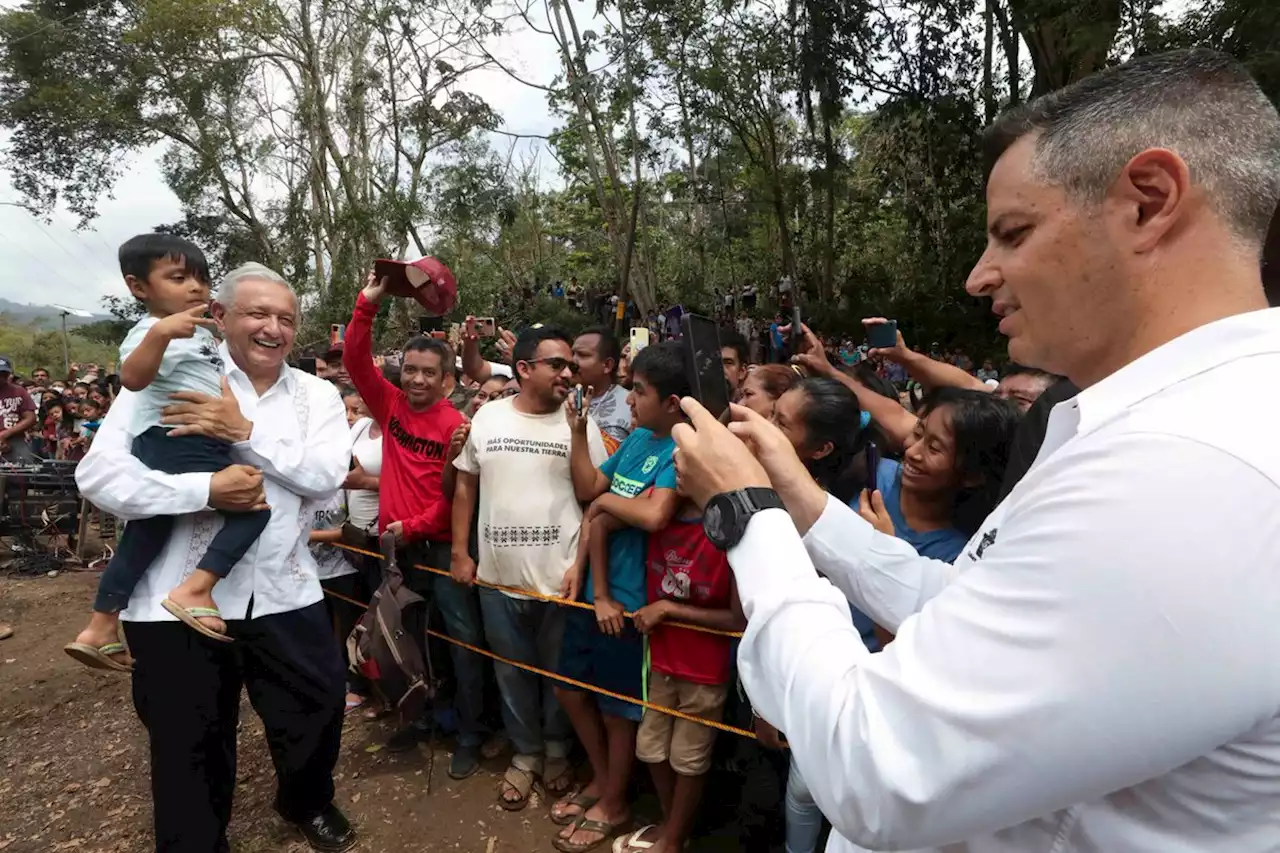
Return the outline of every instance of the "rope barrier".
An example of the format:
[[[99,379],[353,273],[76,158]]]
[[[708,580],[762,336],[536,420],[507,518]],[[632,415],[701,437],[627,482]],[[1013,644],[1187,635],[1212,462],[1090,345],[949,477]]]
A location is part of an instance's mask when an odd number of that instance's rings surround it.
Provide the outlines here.
[[[575,601],[545,594],[532,590],[492,583],[476,579],[475,585],[507,593],[565,606],[594,611],[593,605],[585,602]],[[703,633],[731,638],[742,638],[742,632],[728,631],[671,620],[665,623],[674,626]],[[327,543],[334,547],[382,560],[382,554],[340,543]],[[412,564],[411,568],[451,578],[450,572],[439,568]],[[634,611],[626,611],[623,615],[631,620],[634,616]]]
[[[510,659],[428,628],[427,634],[498,662],[567,684],[574,687],[642,707],[646,709],[697,724],[709,726],[724,732],[752,739],[757,739],[754,732],[716,721],[694,716],[678,710],[615,692],[534,666]],[[325,594],[361,608],[367,608],[368,604],[325,588]],[[370,553],[346,546],[340,546],[361,553]],[[449,574],[440,570],[427,569],[442,574]]]

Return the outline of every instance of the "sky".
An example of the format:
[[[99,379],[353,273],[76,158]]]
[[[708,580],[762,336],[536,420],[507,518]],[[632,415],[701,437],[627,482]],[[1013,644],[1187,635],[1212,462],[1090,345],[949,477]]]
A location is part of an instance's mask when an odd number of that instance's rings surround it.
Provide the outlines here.
[[[78,218],[64,210],[54,211],[46,222],[11,204],[19,200],[7,170],[0,164],[0,298],[22,303],[46,305],[56,303],[93,312],[103,312],[101,301],[105,295],[127,296],[116,261],[115,250],[126,238],[181,219],[180,203],[163,181],[159,164],[164,147],[158,146],[130,157],[113,197],[100,200],[98,217],[88,229],[77,231]],[[516,134],[547,134],[557,126],[547,106],[545,93],[517,83],[499,69],[485,69],[468,73],[462,87],[488,102],[502,120],[501,129]],[[552,82],[559,68],[554,40],[538,32],[507,32],[488,45],[491,52],[521,78],[546,85]],[[544,152],[542,139],[523,139],[516,142],[515,158],[538,156],[543,176],[554,170],[554,161]],[[504,155],[513,143],[510,137],[491,133],[491,144]],[[578,12],[580,24],[592,16],[585,3]],[[0,9],[18,6],[17,0],[0,0]],[[6,135],[0,130],[0,151]]]

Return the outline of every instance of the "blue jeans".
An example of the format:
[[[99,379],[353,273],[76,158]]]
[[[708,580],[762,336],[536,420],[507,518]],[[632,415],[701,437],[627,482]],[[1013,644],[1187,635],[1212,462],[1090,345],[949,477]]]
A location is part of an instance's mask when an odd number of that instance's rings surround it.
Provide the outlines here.
[[[495,661],[495,674],[502,701],[503,722],[517,752],[514,764],[532,772],[541,772],[542,757],[567,757],[572,728],[566,713],[554,695],[555,682],[506,664]],[[564,613],[558,605],[546,602],[516,599],[496,590],[480,588],[479,595],[485,630],[490,649],[497,655],[549,671],[556,671],[564,625]]]
[[[814,800],[793,758],[790,763],[785,794],[785,853],[815,853],[821,835],[824,816]]]
[[[460,746],[479,747],[489,732],[483,723],[484,658],[473,652],[449,643],[456,682],[454,701],[458,730],[457,739]],[[449,636],[474,646],[484,647],[485,639],[476,588],[460,585],[447,576],[433,575],[433,594]]]

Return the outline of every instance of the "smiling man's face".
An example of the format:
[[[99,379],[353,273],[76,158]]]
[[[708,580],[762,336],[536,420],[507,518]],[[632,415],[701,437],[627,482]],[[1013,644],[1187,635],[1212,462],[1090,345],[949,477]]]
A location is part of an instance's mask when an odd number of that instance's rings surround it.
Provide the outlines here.
[[[237,366],[251,377],[260,378],[277,376],[294,343],[298,319],[296,298],[290,289],[276,282],[247,278],[236,285],[231,306],[215,305],[214,316],[218,320],[231,355]]]

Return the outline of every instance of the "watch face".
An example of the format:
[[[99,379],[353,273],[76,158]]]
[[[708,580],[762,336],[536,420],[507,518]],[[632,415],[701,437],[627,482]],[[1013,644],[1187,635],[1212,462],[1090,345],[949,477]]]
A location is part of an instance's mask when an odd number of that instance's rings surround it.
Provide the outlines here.
[[[718,500],[714,500],[704,509],[704,529],[708,537],[713,541],[722,541],[724,536],[722,512],[720,508]]]

